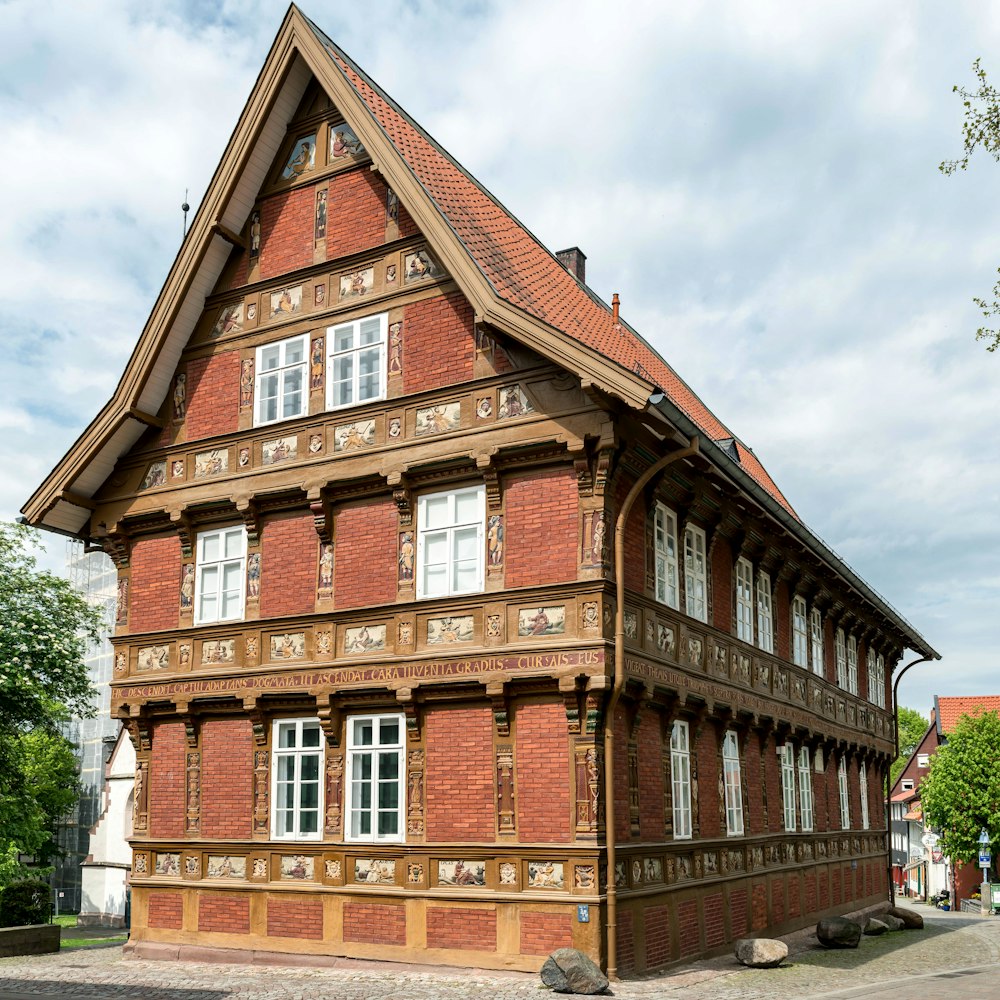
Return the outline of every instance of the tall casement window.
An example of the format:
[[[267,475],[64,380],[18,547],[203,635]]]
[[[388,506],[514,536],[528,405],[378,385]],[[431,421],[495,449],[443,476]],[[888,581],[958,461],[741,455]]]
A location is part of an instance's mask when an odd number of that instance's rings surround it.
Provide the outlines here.
[[[321,776],[323,772],[323,747],[319,721],[315,719],[294,719],[290,720],[276,720],[273,724],[272,759],[272,816],[271,820],[272,840],[308,840],[321,838]]]
[[[812,670],[821,676],[824,672],[824,646],[822,616],[819,608],[814,608],[810,611],[809,624]]]
[[[859,766],[860,811],[861,819],[861,827],[865,830],[869,829],[870,823],[868,793],[867,771],[865,763],[861,762]]]
[[[418,502],[417,575],[417,597],[424,598],[477,592],[483,590],[483,531],[485,500],[485,490],[483,485],[465,489],[421,496]]]
[[[676,515],[662,504],[657,502],[654,513],[655,585],[655,594],[658,601],[679,610],[678,540]]]
[[[797,595],[792,599],[792,662],[803,667],[808,667],[808,635],[807,606],[804,598]]]
[[[839,797],[842,829],[850,829],[850,809],[848,781],[846,759],[841,757],[838,767],[838,777]]]
[[[867,652],[868,700],[879,707],[885,707],[885,667],[884,658],[882,654],[870,649]]]
[[[255,392],[254,425],[259,426],[306,415],[308,411],[308,394],[306,390],[308,350],[308,335],[303,335],[257,348],[255,363]]]
[[[847,638],[846,650],[847,662],[847,690],[854,695],[858,695],[858,656],[857,641],[855,635],[849,635]]]
[[[334,409],[358,405],[384,398],[385,392],[387,314],[380,314],[327,328],[328,369],[327,386],[327,408]]]
[[[754,627],[753,619],[754,615],[753,598],[753,572],[751,563],[745,557],[741,557],[736,560],[735,572],[736,621],[737,638],[752,644]]]
[[[799,799],[801,830],[805,832],[812,831],[813,827],[813,793],[810,754],[808,748],[804,746],[799,749],[798,763]]]
[[[195,611],[194,622],[200,624],[241,619],[244,614],[244,595],[246,568],[246,532],[243,526],[218,529],[198,534],[196,546]]]
[[[837,685],[843,689],[847,689],[847,665],[846,642],[845,634],[842,628],[837,628],[835,635],[835,654],[836,676]]]
[[[796,813],[795,756],[793,743],[786,743],[780,747],[781,785],[782,791],[784,827],[787,832],[794,832],[796,828]]]
[[[671,733],[671,767],[673,822],[673,835],[675,839],[691,839],[692,833],[691,778],[689,732],[688,722],[674,721]]]
[[[743,817],[741,769],[737,734],[731,730],[726,732],[723,741],[722,753],[727,835],[732,836],[743,835],[744,830]]]
[[[756,589],[757,621],[757,646],[767,652],[773,652],[773,612],[770,575],[761,569],[757,574]]]
[[[707,584],[706,539],[704,530],[689,524],[685,529],[684,538],[685,583],[686,593],[686,612],[689,616],[705,622],[707,618]]]
[[[404,774],[404,727],[402,715],[351,716],[348,720],[348,736],[347,757],[348,793],[346,840],[351,841],[380,842],[399,842],[403,840],[403,823],[405,800]]]

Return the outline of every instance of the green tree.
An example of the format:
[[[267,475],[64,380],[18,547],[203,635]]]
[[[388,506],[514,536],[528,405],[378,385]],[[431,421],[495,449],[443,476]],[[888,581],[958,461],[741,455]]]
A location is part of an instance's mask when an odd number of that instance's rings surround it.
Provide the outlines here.
[[[968,862],[978,856],[980,831],[984,828],[1000,840],[1000,759],[1000,716],[995,711],[962,718],[944,743],[931,758],[929,772],[920,785],[921,801],[926,822],[940,831],[942,851],[954,861]]]
[[[890,785],[894,784],[924,736],[929,726],[929,721],[916,710],[906,707],[900,707],[898,711],[898,735],[899,755],[893,762],[890,769]]]
[[[952,90],[959,95],[963,102],[963,125],[964,155],[958,159],[944,161],[938,166],[942,173],[949,176],[959,170],[966,170],[971,156],[979,147],[1000,162],[1000,92],[988,82],[986,72],[977,58],[971,66],[978,83],[974,90],[955,85]],[[987,320],[1000,315],[1000,280],[992,288],[992,302],[978,297],[972,299]],[[993,352],[1000,348],[1000,330],[982,325],[976,332],[977,339],[986,341],[986,350]]]
[[[57,731],[57,724],[73,715],[91,716],[95,693],[89,684],[83,658],[88,641],[97,641],[101,617],[65,580],[40,569],[30,549],[37,541],[33,529],[0,521],[0,677],[0,857],[5,867],[17,853],[46,852],[52,825],[73,803],[76,792],[75,763],[68,743]]]

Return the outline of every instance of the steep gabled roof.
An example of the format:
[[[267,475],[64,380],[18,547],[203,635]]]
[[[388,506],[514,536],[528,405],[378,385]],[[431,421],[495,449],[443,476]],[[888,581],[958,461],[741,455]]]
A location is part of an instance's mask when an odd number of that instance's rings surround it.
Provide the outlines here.
[[[936,724],[938,736],[946,736],[954,730],[964,715],[974,716],[981,713],[1000,712],[1000,696],[982,695],[984,696],[935,696]]]

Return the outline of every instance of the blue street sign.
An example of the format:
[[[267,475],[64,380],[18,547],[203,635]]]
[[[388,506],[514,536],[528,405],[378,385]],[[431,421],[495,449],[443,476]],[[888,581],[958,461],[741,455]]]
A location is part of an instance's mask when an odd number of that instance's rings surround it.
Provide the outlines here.
[[[980,852],[979,857],[979,866],[983,868],[989,868],[991,861],[991,854],[988,852]]]
[[[585,923],[590,921],[589,913],[589,904],[578,904],[577,910],[578,918],[578,922]]]

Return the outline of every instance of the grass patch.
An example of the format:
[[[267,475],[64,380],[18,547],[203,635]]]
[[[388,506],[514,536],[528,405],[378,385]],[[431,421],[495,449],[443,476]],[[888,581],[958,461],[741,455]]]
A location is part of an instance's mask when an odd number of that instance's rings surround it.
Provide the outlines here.
[[[93,946],[111,945],[124,944],[127,940],[127,936],[123,934],[119,936],[94,938],[69,938],[63,937],[60,943],[62,949],[71,948],[83,948]]]

